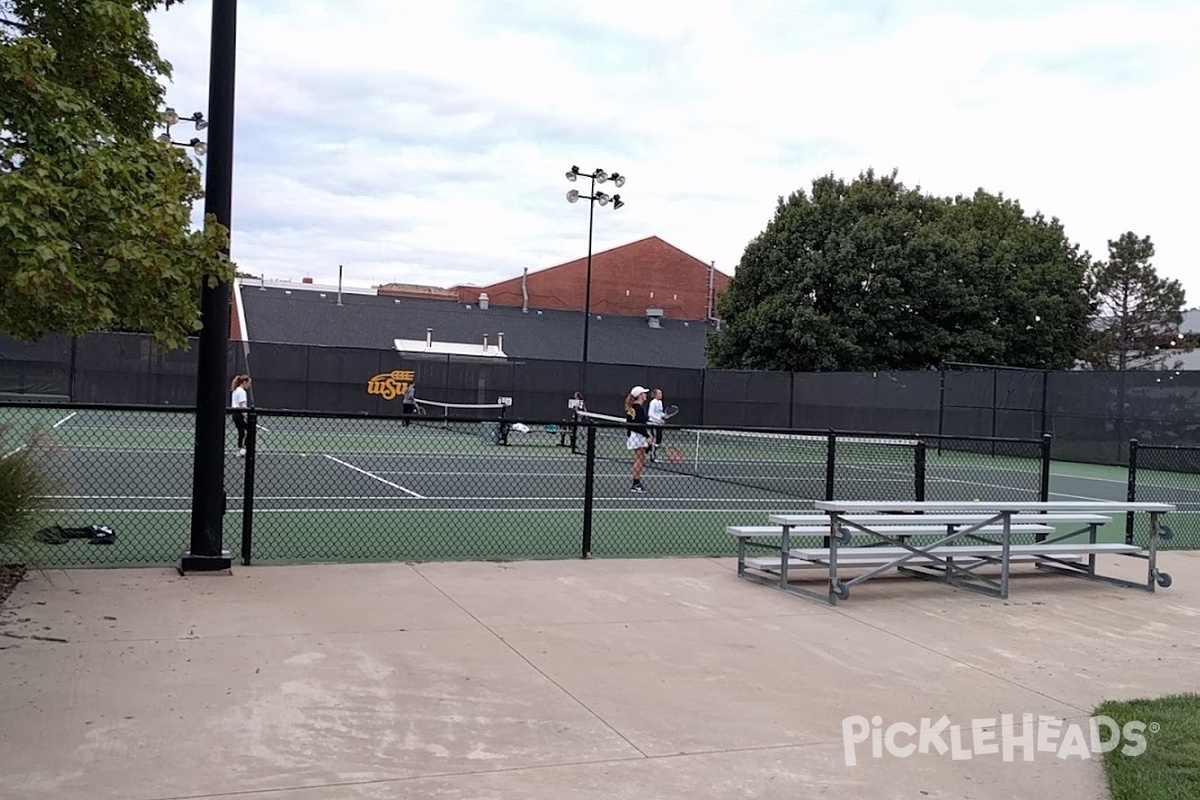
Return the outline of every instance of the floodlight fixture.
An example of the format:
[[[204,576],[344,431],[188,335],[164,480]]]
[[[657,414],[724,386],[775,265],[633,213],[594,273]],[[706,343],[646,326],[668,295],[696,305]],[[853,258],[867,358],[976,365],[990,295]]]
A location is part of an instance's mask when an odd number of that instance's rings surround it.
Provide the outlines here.
[[[602,184],[610,180],[619,188],[625,184],[626,177],[616,172],[610,174],[601,169],[593,170],[590,174],[582,172],[577,165],[572,167],[564,174],[568,181],[575,182],[581,176],[591,179],[591,194],[584,195],[574,188],[566,193],[567,202],[575,204],[581,199],[589,200],[589,217],[584,317],[583,349],[582,362],[588,362],[590,319],[590,300],[592,277],[593,237],[594,223],[594,209],[597,202],[602,208],[612,204],[614,210],[622,208],[625,204],[618,195],[610,196],[603,192],[596,192],[596,183]]]

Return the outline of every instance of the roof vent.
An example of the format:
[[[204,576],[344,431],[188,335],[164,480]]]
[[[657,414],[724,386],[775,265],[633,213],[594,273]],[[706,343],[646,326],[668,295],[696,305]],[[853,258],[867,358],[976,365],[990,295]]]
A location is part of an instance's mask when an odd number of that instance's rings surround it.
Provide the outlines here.
[[[649,327],[656,329],[660,329],[661,325],[660,321],[664,314],[663,309],[659,308],[647,308],[645,312]]]
[[[489,307],[490,298],[486,292],[482,292],[479,296],[478,300],[479,308],[482,310],[487,310]]]

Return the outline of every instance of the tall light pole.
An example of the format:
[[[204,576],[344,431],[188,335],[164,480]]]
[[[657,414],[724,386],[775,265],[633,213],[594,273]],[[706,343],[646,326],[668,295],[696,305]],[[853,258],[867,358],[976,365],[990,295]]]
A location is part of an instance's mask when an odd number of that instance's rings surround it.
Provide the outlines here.
[[[612,180],[615,186],[619,188],[623,186],[626,180],[624,176],[614,172],[610,175],[603,170],[598,169],[589,174],[581,172],[578,166],[573,166],[566,174],[567,180],[574,182],[581,176],[591,179],[591,195],[581,195],[577,189],[569,190],[566,196],[569,203],[575,203],[582,199],[589,200],[589,218],[584,317],[584,327],[582,361],[586,363],[588,359],[592,262],[592,252],[594,209],[596,203],[606,207],[611,201],[614,210],[620,209],[624,204],[619,195],[610,196],[602,192],[596,192],[596,184]]]
[[[182,554],[180,572],[228,570],[232,565],[231,552],[223,547],[223,516],[225,512],[224,477],[227,375],[226,352],[229,334],[231,287],[226,281],[213,286],[204,281],[201,288],[201,309],[202,327],[199,338],[190,548]],[[231,228],[237,0],[213,0],[210,60],[208,157],[205,184],[205,215],[213,214],[217,223]]]

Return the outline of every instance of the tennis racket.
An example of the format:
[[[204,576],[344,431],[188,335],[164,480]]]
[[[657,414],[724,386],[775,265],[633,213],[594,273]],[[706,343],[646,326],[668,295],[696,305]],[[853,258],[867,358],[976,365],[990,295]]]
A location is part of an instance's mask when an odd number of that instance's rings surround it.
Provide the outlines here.
[[[669,419],[673,417],[679,413],[679,407],[676,405],[670,405],[665,408],[663,414],[663,419]]]

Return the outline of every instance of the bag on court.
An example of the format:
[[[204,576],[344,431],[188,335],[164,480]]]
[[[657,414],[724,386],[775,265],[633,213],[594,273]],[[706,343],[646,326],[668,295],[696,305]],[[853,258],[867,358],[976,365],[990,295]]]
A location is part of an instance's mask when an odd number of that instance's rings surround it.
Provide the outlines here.
[[[107,526],[94,524],[89,526],[71,527],[51,526],[38,531],[38,539],[44,543],[51,544],[61,544],[71,539],[87,539],[92,544],[114,544],[116,534],[114,530]]]

